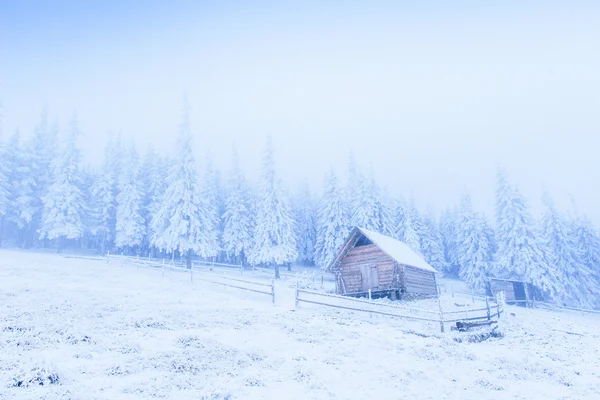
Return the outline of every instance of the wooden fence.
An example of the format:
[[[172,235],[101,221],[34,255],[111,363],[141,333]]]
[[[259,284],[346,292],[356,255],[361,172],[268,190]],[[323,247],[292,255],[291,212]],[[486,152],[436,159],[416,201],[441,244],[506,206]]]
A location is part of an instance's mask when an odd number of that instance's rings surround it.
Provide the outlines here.
[[[404,319],[417,321],[434,322],[439,323],[441,332],[445,332],[445,324],[470,321],[475,322],[482,322],[497,323],[492,318],[499,318],[504,311],[504,300],[503,293],[499,293],[499,298],[486,298],[486,307],[482,308],[466,310],[444,312],[440,302],[438,310],[410,307],[367,300],[302,289],[296,287],[295,302],[296,307],[299,307],[301,303],[313,304],[347,310],[394,317]],[[335,299],[340,301],[358,305],[359,306],[327,303],[327,299]],[[319,300],[308,298],[315,295]],[[368,309],[359,305],[369,305]],[[419,313],[423,315],[415,315]]]
[[[206,282],[233,288],[270,296],[273,305],[275,305],[275,287],[273,279],[270,284],[234,278],[207,271],[193,263],[191,269],[176,266],[163,260],[162,263],[151,261],[144,258],[140,258],[125,256],[116,256],[112,255],[106,258],[107,264],[112,259],[119,259],[122,266],[125,262],[136,265],[138,268],[141,266],[159,270],[164,274],[165,270],[171,270],[189,274],[191,283],[195,280]],[[246,285],[251,287],[244,287],[242,284]]]

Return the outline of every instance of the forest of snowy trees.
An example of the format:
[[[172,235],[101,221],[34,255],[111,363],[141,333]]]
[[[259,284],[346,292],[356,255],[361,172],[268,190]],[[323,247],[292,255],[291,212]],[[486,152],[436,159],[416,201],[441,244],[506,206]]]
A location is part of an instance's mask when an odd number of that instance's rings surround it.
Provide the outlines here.
[[[296,193],[289,193],[278,176],[271,139],[266,138],[259,182],[247,182],[234,150],[229,171],[223,175],[214,167],[210,156],[198,163],[193,155],[189,111],[185,104],[178,131],[176,152],[168,157],[149,148],[142,157],[134,145],[125,145],[120,137],[107,139],[102,165],[96,168],[88,167],[78,148],[79,124],[76,116],[62,129],[48,121],[48,113],[43,113],[30,139],[24,140],[18,131],[8,137],[0,137],[0,244],[25,248],[54,247],[60,251],[67,246],[94,249],[103,254],[109,251],[130,254],[184,257],[190,264],[192,256],[212,260],[279,267],[296,263],[324,267],[330,262],[353,226],[364,227],[402,240],[444,275],[461,279],[477,290],[484,289],[487,275],[525,280],[537,288],[537,297],[572,306],[600,307],[600,238],[597,228],[583,215],[559,212],[548,192],[543,195],[544,213],[537,218],[530,212],[527,201],[502,170],[498,170],[494,221],[473,210],[470,198],[464,195],[459,204],[450,206],[438,216],[421,211],[413,199],[392,198],[377,182],[372,172],[367,174],[350,155],[346,181],[342,182],[333,170],[325,172],[322,194],[317,196],[305,185]]]

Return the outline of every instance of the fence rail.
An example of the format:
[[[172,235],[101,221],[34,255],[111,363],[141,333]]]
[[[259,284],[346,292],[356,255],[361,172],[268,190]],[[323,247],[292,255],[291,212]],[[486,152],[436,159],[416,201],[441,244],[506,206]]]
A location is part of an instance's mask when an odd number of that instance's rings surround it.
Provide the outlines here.
[[[116,256],[112,255],[110,258],[120,259],[122,264],[125,261],[138,266],[145,266],[155,269],[159,269],[164,272],[165,269],[188,273],[190,276],[190,281],[198,280],[224,286],[266,295],[270,296],[273,305],[275,305],[275,289],[274,280],[269,284],[234,278],[200,270],[192,264],[192,269],[176,266],[163,260],[162,264],[157,262],[149,261],[146,259],[139,259],[135,257],[123,256]],[[245,287],[236,283],[242,283],[256,287]],[[262,290],[257,287],[264,288],[268,288],[271,290]],[[208,276],[214,279],[207,279]],[[107,258],[107,263],[111,259]],[[228,282],[235,282],[235,284]]]
[[[382,303],[319,292],[296,288],[295,303],[296,307],[299,307],[300,303],[306,303],[348,310],[395,317],[403,319],[440,323],[441,332],[444,332],[444,324],[469,321],[490,321],[491,324],[498,321],[492,321],[493,318],[499,318],[504,311],[504,302],[503,298],[497,299],[495,304],[491,305],[489,301],[486,301],[486,308],[445,312],[442,309],[441,303],[439,303],[439,310],[435,310],[407,307]],[[376,309],[370,308],[369,309],[329,303],[312,299],[302,298],[302,294],[324,298],[333,298],[346,301],[368,305]],[[408,315],[386,311],[376,310],[377,307],[414,312],[419,312],[436,315],[435,317]],[[455,315],[459,313],[465,313],[465,311],[473,313],[486,311],[484,315],[474,316],[462,318],[453,317],[447,318],[448,315]]]
[[[600,315],[600,310],[586,309],[582,308],[578,308],[563,306],[559,306],[549,303],[536,301],[536,305],[541,307],[542,308],[550,310],[563,310],[579,312],[586,313],[596,314]]]

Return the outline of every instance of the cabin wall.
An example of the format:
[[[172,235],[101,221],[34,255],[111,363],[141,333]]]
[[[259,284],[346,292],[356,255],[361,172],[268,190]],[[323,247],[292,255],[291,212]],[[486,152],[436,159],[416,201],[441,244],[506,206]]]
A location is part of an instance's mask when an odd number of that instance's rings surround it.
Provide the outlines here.
[[[368,287],[373,290],[384,290],[391,289],[394,276],[394,268],[395,262],[375,245],[371,245],[359,246],[352,249],[343,257],[339,266],[339,272],[343,281],[343,287],[339,288],[339,293],[359,293],[368,290],[363,283],[365,276],[364,268],[376,266],[376,273],[378,284],[374,287]]]
[[[513,283],[510,281],[490,280],[490,288],[493,295],[495,295],[501,291],[504,291],[506,301],[515,301],[515,295],[514,290]]]
[[[437,284],[435,278],[435,274],[432,272],[410,266],[403,265],[403,274],[404,288],[406,293],[411,293],[427,295],[433,295],[437,296]]]

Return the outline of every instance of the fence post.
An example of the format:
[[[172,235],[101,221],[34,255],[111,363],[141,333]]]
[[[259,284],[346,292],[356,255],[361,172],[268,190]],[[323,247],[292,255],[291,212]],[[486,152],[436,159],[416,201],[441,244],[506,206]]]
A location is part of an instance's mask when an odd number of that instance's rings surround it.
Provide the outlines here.
[[[324,289],[324,276],[322,272],[321,283],[321,289]]]
[[[368,292],[368,299],[371,300],[372,300],[371,293],[371,289],[369,289]]]
[[[296,281],[295,294],[295,308],[298,308],[299,306],[299,296],[298,281]]]
[[[121,252],[120,264],[122,268],[123,265],[123,252]]]
[[[162,263],[162,269],[161,267],[162,276],[164,276],[165,259],[166,258],[163,258]]]
[[[489,300],[487,296],[486,297],[486,303],[487,315],[487,319],[488,321],[491,320],[491,316],[490,309]]]
[[[454,292],[452,283],[450,283],[450,286],[452,298],[456,297],[454,296]]]
[[[193,283],[193,263],[190,269],[190,282]]]
[[[496,295],[496,305],[497,309],[498,319],[500,319],[500,305],[501,299],[500,301],[501,293],[503,292],[497,292]]]
[[[273,278],[271,283],[271,287],[272,303],[274,307],[275,305],[275,282]]]
[[[110,250],[108,250],[107,255],[107,265],[110,261]]]
[[[442,301],[438,298],[439,313],[440,319],[440,325],[441,333],[444,333],[444,316],[442,307],[441,302]]]

